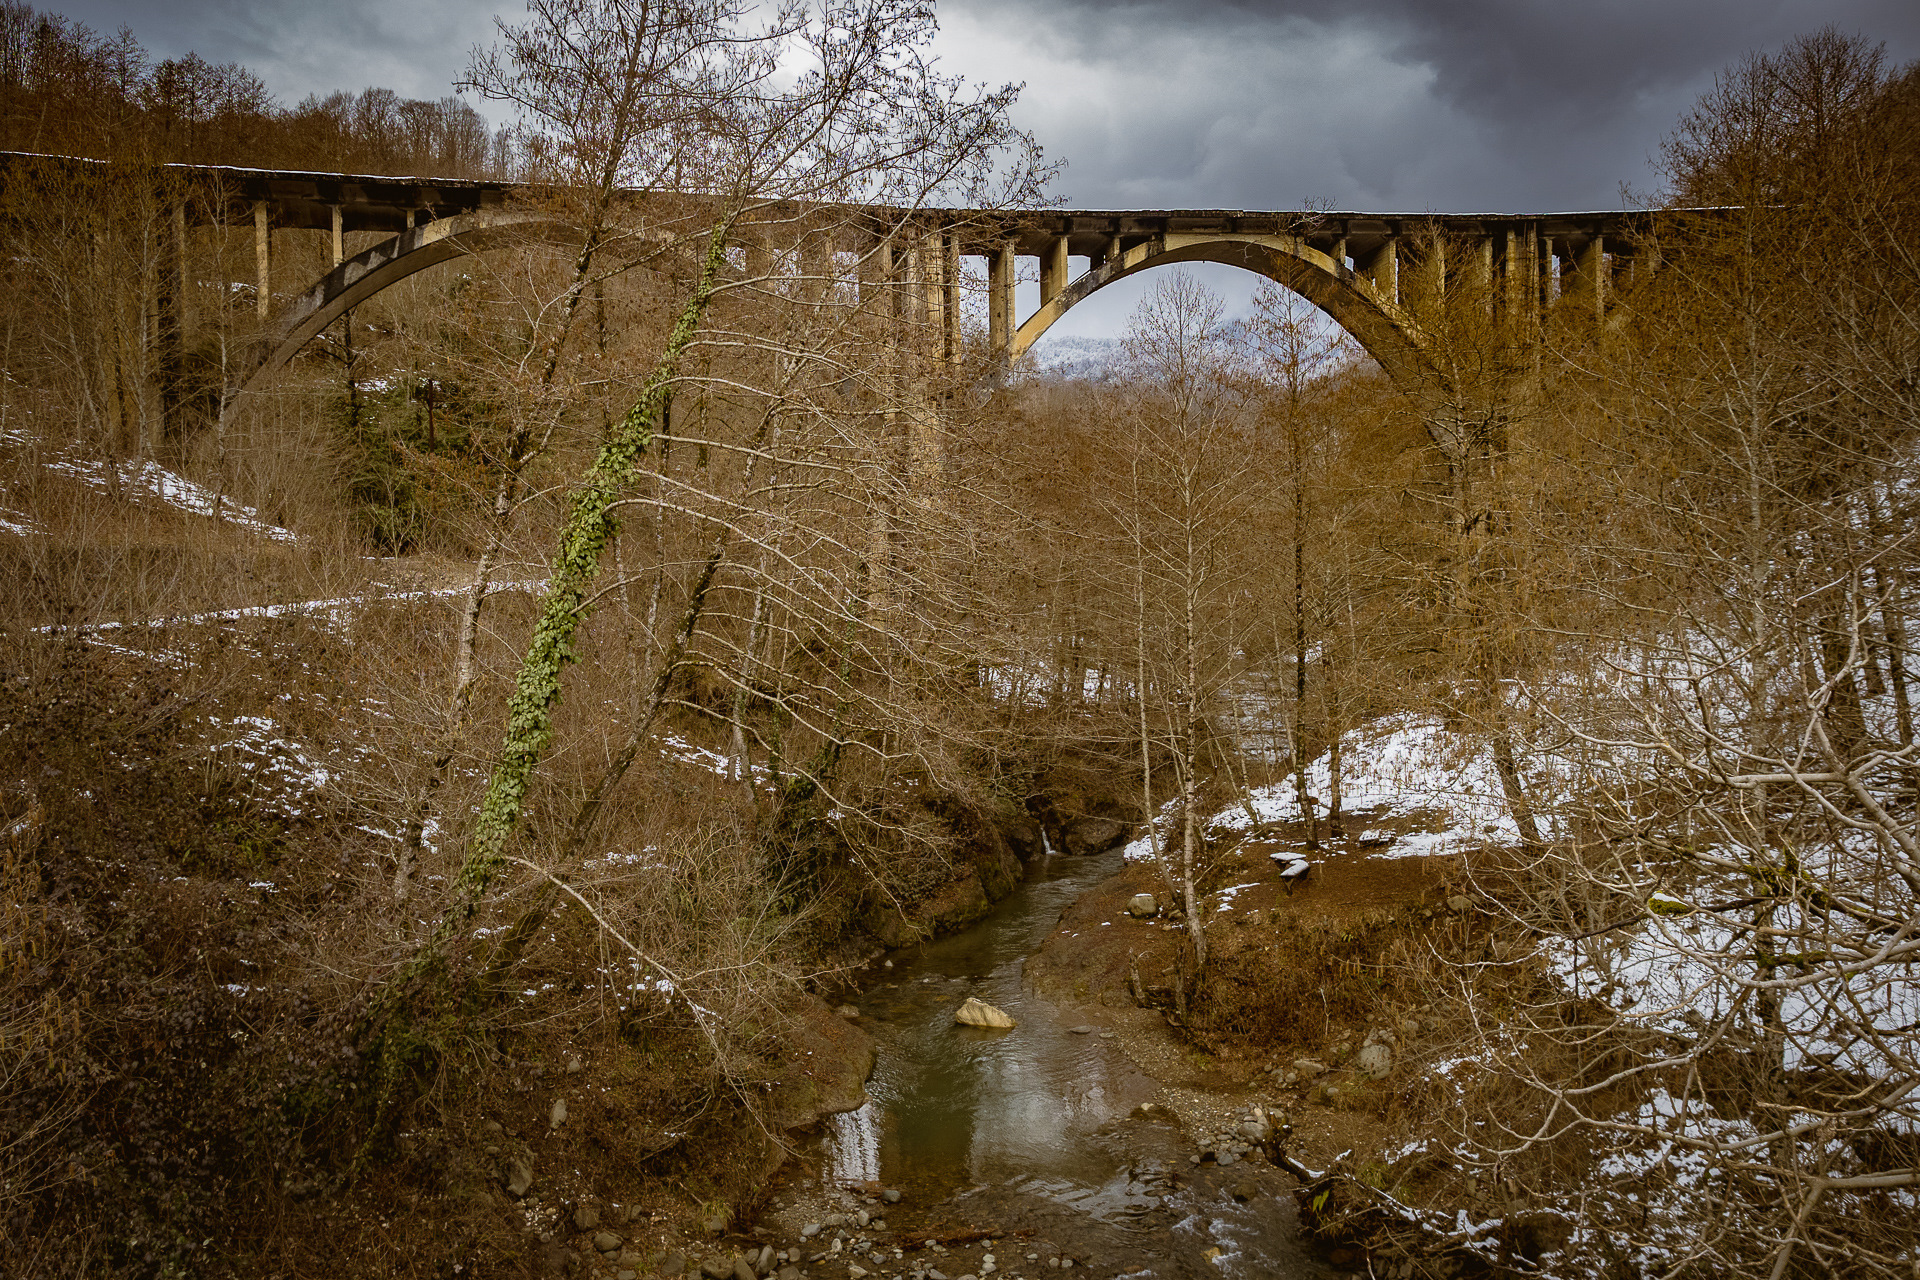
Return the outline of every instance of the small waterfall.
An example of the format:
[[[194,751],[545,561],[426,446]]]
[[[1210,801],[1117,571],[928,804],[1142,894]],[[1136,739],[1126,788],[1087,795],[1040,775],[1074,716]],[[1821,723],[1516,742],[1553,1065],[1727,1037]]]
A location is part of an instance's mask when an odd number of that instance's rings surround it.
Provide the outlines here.
[[[841,1184],[879,1182],[879,1135],[870,1099],[855,1111],[835,1114],[830,1118],[830,1177]]]
[[[1043,852],[1045,856],[1049,857],[1053,856],[1053,850],[1045,827],[1042,825],[1041,830],[1043,845]]]

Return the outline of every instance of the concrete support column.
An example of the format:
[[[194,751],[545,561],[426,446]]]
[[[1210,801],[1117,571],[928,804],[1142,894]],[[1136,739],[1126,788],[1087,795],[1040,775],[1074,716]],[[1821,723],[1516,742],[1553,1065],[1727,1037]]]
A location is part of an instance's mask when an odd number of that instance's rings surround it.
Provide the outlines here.
[[[340,205],[332,205],[331,210],[331,257],[333,266],[338,267],[344,259],[343,211]]]
[[[1015,324],[1015,303],[1016,257],[1014,244],[1010,241],[1004,241],[991,248],[988,265],[989,295],[988,301],[989,341],[995,360],[1006,360]]]
[[[1101,265],[1106,266],[1118,267],[1124,259],[1124,253],[1121,236],[1116,234],[1109,237],[1104,253]]]
[[[1347,267],[1347,242],[1346,237],[1342,236],[1335,239],[1330,252],[1336,274],[1345,271]]]
[[[1494,302],[1494,280],[1493,271],[1494,245],[1491,237],[1482,237],[1475,244],[1471,262],[1470,283],[1473,289],[1484,297],[1486,310],[1491,314]]]
[[[1437,307],[1444,303],[1446,287],[1446,248],[1444,238],[1436,231],[1426,237],[1425,249],[1420,265],[1420,289],[1422,300]]]
[[[1604,236],[1596,233],[1575,255],[1575,284],[1583,307],[1589,309],[1596,323],[1603,318],[1606,305],[1605,253]]]
[[[1536,266],[1538,274],[1537,295],[1539,312],[1543,317],[1555,302],[1555,252],[1552,237],[1539,236],[1535,238],[1536,250]]]
[[[949,364],[958,366],[962,361],[964,352],[960,329],[960,249],[958,237],[949,230],[942,235],[941,331],[944,357]]]
[[[875,242],[867,253],[862,254],[857,269],[858,303],[864,309],[879,307],[890,294],[889,284],[893,275],[893,247],[891,241],[881,240]],[[885,303],[886,314],[891,314],[891,303]]]
[[[1045,306],[1066,289],[1068,281],[1068,266],[1069,250],[1067,237],[1061,236],[1053,239],[1042,259],[1041,268],[1041,305]]]
[[[1509,227],[1502,235],[1498,298],[1502,312],[1508,323],[1518,326],[1531,315],[1528,305],[1528,288],[1533,276],[1527,251],[1528,237]]]
[[[944,470],[944,450],[931,376],[943,355],[941,330],[944,317],[944,249],[942,233],[931,232],[920,235],[909,258],[910,292],[909,308],[912,322],[922,335],[907,356],[910,367],[908,402],[908,485],[916,503],[927,508],[938,506],[939,483]]]
[[[1368,272],[1376,292],[1384,302],[1395,305],[1399,303],[1399,238],[1391,235],[1375,252],[1369,262]]]
[[[921,238],[916,249],[921,287],[922,316],[925,328],[922,349],[932,361],[944,357],[944,301],[945,285],[943,236],[937,232],[930,232]]]
[[[265,321],[270,315],[272,302],[271,285],[271,240],[269,207],[265,201],[256,201],[253,206],[257,276],[257,313],[260,320]]]
[[[824,232],[816,230],[802,235],[798,247],[798,296],[810,303],[820,303],[830,300],[834,295],[837,282],[834,277],[835,267],[831,241]]]

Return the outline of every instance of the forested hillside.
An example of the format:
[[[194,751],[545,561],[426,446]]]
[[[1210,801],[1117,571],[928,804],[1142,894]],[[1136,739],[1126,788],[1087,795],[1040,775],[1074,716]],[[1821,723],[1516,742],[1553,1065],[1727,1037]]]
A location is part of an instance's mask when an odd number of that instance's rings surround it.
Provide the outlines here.
[[[494,134],[471,106],[358,89],[283,108],[245,68],[169,59],[10,0],[0,10],[0,148],[100,162],[12,160],[0,185],[0,562],[0,1268],[20,1275],[623,1274],[755,1217],[771,1175],[827,1114],[857,1106],[872,1046],[828,1001],[882,950],[975,922],[1042,857],[1128,848],[1153,878],[1168,948],[1159,971],[1108,974],[1204,1054],[1306,1108],[1363,1115],[1378,1148],[1312,1174],[1308,1228],[1416,1274],[1911,1276],[1920,1162],[1920,779],[1911,676],[1920,317],[1920,73],[1830,31],[1734,67],[1671,135],[1659,212],[1597,318],[1548,279],[1545,317],[1514,306],[1438,231],[1404,248],[1428,377],[1398,383],[1278,285],[1240,325],[1187,276],[1161,284],[1093,379],[997,366],[971,291],[949,350],[929,287],[947,253],[913,219],[924,208],[1041,208],[1052,171],[1007,115],[1014,91],[945,80],[923,64],[929,16],[884,1],[744,17],[720,5],[539,4],[469,68],[472,91],[516,123]],[[177,216],[199,194],[170,161],[536,180],[516,200],[576,229],[437,266],[363,303],[274,378],[238,395],[266,342],[251,223]],[[1297,844],[1285,892],[1323,855],[1398,842],[1447,887],[1347,921],[1232,916],[1254,839]],[[327,232],[277,230],[273,269],[290,294],[332,265]],[[776,74],[803,49],[819,75]]]

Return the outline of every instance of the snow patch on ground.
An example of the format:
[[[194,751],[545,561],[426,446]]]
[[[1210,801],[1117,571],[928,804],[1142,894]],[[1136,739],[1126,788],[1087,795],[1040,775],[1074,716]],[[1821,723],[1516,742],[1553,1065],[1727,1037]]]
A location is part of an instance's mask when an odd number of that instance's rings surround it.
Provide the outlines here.
[[[1478,739],[1446,730],[1437,718],[1405,714],[1384,717],[1343,737],[1342,810],[1378,812],[1368,821],[1378,823],[1397,817],[1415,817],[1435,830],[1402,834],[1389,846],[1369,852],[1372,857],[1394,858],[1448,854],[1484,844],[1518,842],[1518,830],[1506,811],[1504,794],[1488,748]],[[1206,819],[1207,838],[1220,839],[1270,824],[1300,820],[1297,786],[1292,778],[1250,791],[1244,798]],[[1156,833],[1163,847],[1178,840],[1178,801],[1163,806],[1154,819],[1154,828],[1126,846],[1125,857],[1136,861],[1150,858]],[[1308,769],[1309,790],[1320,816],[1331,793],[1331,756],[1323,754]]]
[[[1789,1071],[1829,1065],[1838,1070],[1882,1075],[1896,1066],[1880,1043],[1886,1029],[1920,1026],[1920,984],[1884,964],[1849,973],[1844,955],[1819,964],[1783,965],[1770,980],[1755,968],[1750,924],[1737,913],[1699,911],[1667,893],[1658,896],[1672,905],[1634,926],[1579,939],[1549,937],[1540,944],[1539,954],[1570,994],[1605,1001],[1623,1017],[1691,1040],[1715,1035],[1737,1049],[1762,1037],[1756,995],[1764,989],[1777,995],[1786,1036],[1783,1064]],[[1801,908],[1786,902],[1773,907],[1775,927],[1796,929]]]
[[[35,536],[44,534],[45,530],[27,514],[0,507],[0,531],[22,536]]]
[[[47,469],[75,477],[91,487],[110,492],[116,487],[139,505],[158,505],[195,515],[216,516],[247,531],[279,542],[294,543],[299,539],[292,531],[263,520],[255,509],[241,505],[217,491],[182,477],[151,461],[133,461],[116,464],[89,460],[64,459],[48,463]]]

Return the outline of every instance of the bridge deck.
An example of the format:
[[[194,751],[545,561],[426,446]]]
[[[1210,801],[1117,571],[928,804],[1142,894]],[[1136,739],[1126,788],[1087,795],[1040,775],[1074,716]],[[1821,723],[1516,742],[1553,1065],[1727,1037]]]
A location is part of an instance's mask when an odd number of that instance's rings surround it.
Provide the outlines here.
[[[1616,236],[1645,225],[1652,215],[1642,211],[1572,211],[1529,213],[1459,213],[1214,209],[1063,209],[1008,212],[958,208],[904,209],[876,205],[866,209],[878,224],[907,219],[954,227],[966,253],[985,253],[1009,240],[1022,256],[1049,253],[1063,236],[1070,255],[1103,259],[1114,247],[1125,248],[1172,233],[1221,233],[1233,235],[1297,235],[1323,250],[1342,240],[1351,256],[1365,256],[1390,238],[1412,236],[1432,230],[1468,238],[1504,236],[1508,231],[1551,239],[1577,250],[1596,235]],[[419,223],[504,207],[534,188],[515,182],[194,165],[162,165],[155,171],[187,180],[189,217],[199,223],[244,221],[257,201],[267,204],[275,228],[332,230],[337,209],[342,230],[397,232]],[[33,162],[61,161],[90,166],[101,162],[0,151],[0,173]],[[1614,252],[1629,251],[1623,243],[1608,246]]]

